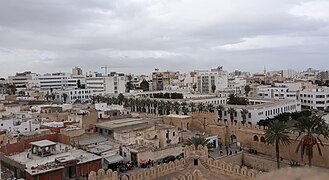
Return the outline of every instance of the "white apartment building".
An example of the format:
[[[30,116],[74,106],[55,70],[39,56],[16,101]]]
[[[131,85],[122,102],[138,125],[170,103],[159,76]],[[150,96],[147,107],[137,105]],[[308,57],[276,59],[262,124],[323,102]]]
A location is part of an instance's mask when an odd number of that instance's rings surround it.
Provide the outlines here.
[[[199,91],[201,93],[211,93],[212,91],[212,86],[215,85],[216,89],[215,88],[215,92],[224,91],[228,86],[228,72],[223,70],[223,67],[219,67],[215,69],[211,69],[210,71],[195,71],[197,72],[196,76],[197,80],[197,91]]]
[[[322,88],[308,89],[304,89],[304,90],[300,92],[300,96],[299,97],[301,101],[301,104],[303,108],[321,110],[328,110],[329,108],[329,88],[324,88],[324,87]]]
[[[227,111],[228,108],[233,108],[237,111],[234,115],[234,121],[239,122],[243,121],[242,117],[241,116],[241,110],[246,108],[249,112],[246,119],[247,123],[255,124],[261,120],[264,120],[268,118],[273,118],[278,115],[285,112],[297,112],[301,111],[301,104],[299,100],[292,100],[288,99],[282,100],[275,100],[249,99],[250,102],[254,103],[254,105],[243,106],[237,105],[224,105],[224,106],[226,110],[222,112],[223,116],[222,119],[226,121],[230,121],[230,115]],[[218,119],[218,115],[216,112],[216,116]]]
[[[90,89],[72,89],[67,91],[67,97],[66,102],[69,103],[73,103],[77,101],[80,101],[82,103],[91,102],[91,98],[93,95],[93,91]]]
[[[39,76],[36,78],[39,80],[40,84],[40,90],[46,93],[51,93],[52,90],[58,90],[73,89],[78,88],[77,85],[77,81],[79,80],[71,78],[71,74],[63,73],[54,73],[52,74],[47,74]]]
[[[257,89],[257,96],[258,98],[273,99],[297,99],[298,97],[298,91],[290,91],[290,89],[288,87],[284,86],[274,86],[274,87],[266,85],[262,85],[264,86],[258,86]]]
[[[98,77],[87,77],[86,80],[86,88],[89,89],[90,89],[95,93],[114,94],[125,93],[126,89],[126,81],[127,83],[125,76],[120,76],[116,74],[114,76]]]

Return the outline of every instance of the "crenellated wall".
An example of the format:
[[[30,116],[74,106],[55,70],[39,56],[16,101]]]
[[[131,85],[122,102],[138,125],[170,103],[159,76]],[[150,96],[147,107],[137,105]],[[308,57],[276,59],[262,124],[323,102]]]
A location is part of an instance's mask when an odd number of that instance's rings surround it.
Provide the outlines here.
[[[208,158],[208,148],[200,145],[196,149],[194,145],[184,147],[185,158],[183,159],[163,164],[136,172],[128,175],[123,175],[120,180],[152,180],[157,179],[164,176],[169,177],[173,173],[172,180],[183,180],[202,179],[203,174],[201,170],[204,169],[208,172],[205,173],[224,174],[231,177],[242,179],[254,179],[259,172],[241,166],[237,164],[226,163],[222,160],[215,160],[211,158]],[[91,172],[88,179],[91,180],[119,180],[117,172],[113,172],[109,170],[105,172],[105,171],[101,169],[97,172]],[[241,164],[242,160],[241,152],[240,154],[236,155],[236,160],[231,162],[239,162],[237,159],[241,159],[239,164]],[[196,157],[200,162],[198,166],[193,166],[193,161]],[[180,175],[174,175],[175,172],[185,172],[183,171],[187,171],[184,176],[180,173]],[[190,167],[195,167],[189,171]]]

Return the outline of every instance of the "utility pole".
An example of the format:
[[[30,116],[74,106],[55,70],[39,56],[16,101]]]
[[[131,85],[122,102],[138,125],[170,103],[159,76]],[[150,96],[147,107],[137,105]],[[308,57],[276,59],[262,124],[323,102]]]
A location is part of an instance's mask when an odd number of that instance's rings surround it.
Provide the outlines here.
[[[102,67],[100,68],[105,70],[105,75],[108,76],[108,71],[107,70],[111,67],[107,66]]]

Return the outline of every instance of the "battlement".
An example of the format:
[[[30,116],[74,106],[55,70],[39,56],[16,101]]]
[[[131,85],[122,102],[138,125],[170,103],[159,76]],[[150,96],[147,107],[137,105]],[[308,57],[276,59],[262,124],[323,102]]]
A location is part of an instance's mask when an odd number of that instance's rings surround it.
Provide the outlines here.
[[[207,169],[209,173],[220,174],[224,174],[235,178],[246,179],[254,179],[259,172],[257,171],[229,163],[227,163],[221,160],[215,160],[211,158],[208,158],[208,148],[199,145],[196,149],[194,145],[184,147],[184,159],[179,160],[175,160],[174,162],[165,163],[158,166],[149,168],[130,174],[121,176],[121,180],[151,180],[160,178],[168,175],[173,174],[172,179],[175,180],[187,180],[198,179],[203,176],[199,168],[197,167],[192,171],[185,171],[186,167],[193,165],[193,159],[196,158],[200,159],[200,165]],[[102,169],[97,172],[90,172],[88,180],[99,180],[103,179],[110,180],[119,180],[118,172],[110,170],[106,171]],[[175,172],[180,172],[179,175],[175,175]]]

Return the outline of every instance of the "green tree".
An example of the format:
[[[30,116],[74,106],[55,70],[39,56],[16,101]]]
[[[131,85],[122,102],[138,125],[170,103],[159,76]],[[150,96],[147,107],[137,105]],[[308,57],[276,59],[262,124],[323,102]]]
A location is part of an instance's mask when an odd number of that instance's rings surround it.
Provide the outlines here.
[[[208,147],[208,150],[212,150],[213,148],[212,144],[208,142],[210,141],[209,140],[203,137],[191,137],[193,138],[189,138],[184,144],[190,146],[190,145],[194,145],[196,149],[197,148],[198,148],[199,145],[206,146]]]
[[[68,95],[65,93],[62,94],[63,100],[63,102],[66,103]]]
[[[243,119],[242,123],[245,124],[246,122],[247,116],[249,113],[250,112],[246,109],[243,109],[240,111],[241,115],[242,120]]]
[[[140,88],[144,91],[149,91],[149,82],[144,79],[140,84]]]
[[[206,107],[207,111],[212,112],[214,112],[215,106],[214,108],[213,104],[207,104],[207,109]]]
[[[215,93],[216,87],[215,83],[214,85],[213,83],[211,86],[212,93]]]
[[[236,105],[248,105],[249,103],[248,99],[243,97],[239,97],[233,94],[230,94],[227,101],[227,104]]]
[[[300,152],[302,161],[303,159],[304,154],[306,154],[308,158],[308,165],[310,166],[312,165],[313,151],[313,147],[316,146],[318,150],[319,155],[322,156],[322,153],[320,145],[323,146],[323,144],[320,138],[321,134],[326,140],[329,136],[329,132],[328,125],[322,117],[317,116],[313,115],[314,116],[304,117],[300,117],[295,125],[296,129],[294,130],[297,131],[301,134],[296,138],[299,139],[299,143],[296,149],[296,153]]]
[[[189,110],[186,106],[183,106],[182,109],[183,114],[186,115],[188,114]]]
[[[203,112],[205,108],[205,107],[204,103],[200,102],[197,107],[199,112]]]
[[[118,98],[118,104],[121,105],[122,105],[125,97],[124,96],[121,92],[120,95],[119,93],[117,100]]]
[[[285,124],[277,120],[274,120],[274,121],[270,123],[268,127],[265,131],[265,140],[267,143],[275,146],[276,156],[277,164],[277,168],[280,168],[280,160],[279,162],[280,154],[280,144],[287,146],[290,142],[290,139],[288,135],[289,131],[288,133],[285,129]]]
[[[218,112],[219,119],[221,120],[223,115],[223,111],[226,109],[221,105],[218,105],[216,108],[216,109]]]
[[[232,122],[233,124],[234,118],[234,114],[235,116],[236,110],[234,108],[230,107],[227,111],[230,115],[231,124]]]
[[[172,110],[173,106],[173,104],[169,101],[168,100],[165,104],[164,110],[165,109],[167,115],[169,115],[171,110]]]
[[[248,96],[249,92],[251,91],[251,87],[248,85],[247,84],[244,88],[246,96]]]
[[[131,81],[128,81],[126,84],[126,92],[131,92],[129,91],[134,89],[134,87]]]
[[[173,104],[173,110],[177,113],[175,114],[179,114],[180,109],[181,111],[181,106],[179,102],[175,101]]]
[[[191,102],[189,105],[190,109],[191,112],[195,112],[196,111],[196,107],[195,103]]]

